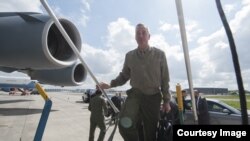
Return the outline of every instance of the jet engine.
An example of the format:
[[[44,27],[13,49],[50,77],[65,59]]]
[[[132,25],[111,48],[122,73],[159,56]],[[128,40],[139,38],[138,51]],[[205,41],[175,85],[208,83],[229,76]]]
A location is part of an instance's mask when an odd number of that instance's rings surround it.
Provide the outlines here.
[[[64,86],[75,86],[82,85],[87,76],[87,72],[84,66],[79,62],[78,62],[66,68],[50,70],[37,70],[31,71],[27,74],[31,77],[32,80],[39,80],[40,83],[51,84],[51,85]]]
[[[6,12],[0,13],[0,66],[21,69],[41,70],[42,69],[57,69],[67,67],[73,65],[76,61],[76,56],[73,51],[68,44],[59,31],[52,19],[48,16],[40,13],[24,12],[12,13],[14,12]],[[72,22],[66,19],[62,18],[58,18],[61,24],[79,51],[81,50],[81,40],[80,35],[77,29]]]
[[[9,73],[15,71],[26,73],[31,77],[31,79],[37,80],[41,83],[62,86],[74,86],[81,85],[85,79],[87,74],[85,67],[81,63],[77,62],[77,57],[67,42],[62,35],[53,21],[50,16],[39,13],[25,12],[20,12],[16,13],[10,12],[0,13],[0,71],[8,72]],[[80,35],[77,29],[72,22],[66,19],[62,18],[57,18],[79,51],[81,50],[81,40]]]

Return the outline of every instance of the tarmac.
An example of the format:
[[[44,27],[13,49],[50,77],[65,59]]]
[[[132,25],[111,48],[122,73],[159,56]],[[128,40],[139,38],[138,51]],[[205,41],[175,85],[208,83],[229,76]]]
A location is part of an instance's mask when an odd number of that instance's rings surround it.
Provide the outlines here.
[[[90,111],[88,111],[88,103],[83,103],[81,94],[74,94],[54,92],[53,93],[49,92],[48,95],[52,102],[52,106],[42,138],[43,141],[88,141],[90,122]],[[39,95],[31,95],[21,96],[20,94],[14,95],[8,95],[8,93],[0,92],[0,141],[30,141],[34,140],[39,121],[44,107],[45,102],[43,98]],[[117,128],[116,132],[114,136],[113,141],[121,141],[123,140]],[[107,131],[105,137],[107,141],[112,131],[113,131],[114,125],[111,125]],[[95,132],[95,140],[97,140],[99,133],[98,127]]]

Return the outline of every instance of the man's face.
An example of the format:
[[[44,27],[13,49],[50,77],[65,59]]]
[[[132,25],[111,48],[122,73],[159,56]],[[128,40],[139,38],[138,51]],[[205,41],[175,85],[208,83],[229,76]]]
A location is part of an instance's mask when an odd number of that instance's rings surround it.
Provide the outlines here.
[[[199,92],[198,91],[194,91],[194,96],[197,97],[199,96]]]
[[[187,93],[186,92],[182,92],[182,96],[185,97],[187,96]]]
[[[141,46],[148,45],[148,41],[150,37],[150,36],[147,29],[143,26],[141,25],[142,26],[137,26],[136,31],[136,40],[139,46]]]

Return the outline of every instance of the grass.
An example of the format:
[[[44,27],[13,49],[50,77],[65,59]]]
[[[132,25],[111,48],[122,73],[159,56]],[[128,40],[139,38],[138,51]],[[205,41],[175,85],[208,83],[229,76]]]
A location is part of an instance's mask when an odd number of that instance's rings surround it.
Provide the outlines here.
[[[231,106],[236,108],[237,109],[241,109],[240,106],[240,105],[239,101],[223,101],[222,99],[222,101]],[[250,101],[248,101],[247,104],[247,109],[250,110]]]
[[[206,95],[204,96],[208,98],[221,99],[235,99],[235,100],[239,99],[239,96],[237,95],[223,95],[225,96],[221,95]],[[250,101],[250,95],[246,95],[247,102],[248,101]]]
[[[240,109],[240,99],[238,95],[231,95],[223,96],[219,95],[221,96],[204,96],[208,98],[218,99],[224,102],[229,105],[238,109]],[[247,95],[246,97],[247,105],[247,109],[250,110],[250,95]]]

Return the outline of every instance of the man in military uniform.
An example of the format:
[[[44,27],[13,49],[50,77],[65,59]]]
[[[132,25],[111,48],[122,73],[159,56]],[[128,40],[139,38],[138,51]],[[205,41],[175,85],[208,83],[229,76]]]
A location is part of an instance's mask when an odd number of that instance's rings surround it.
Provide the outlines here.
[[[144,24],[138,23],[135,30],[136,40],[138,45],[136,49],[130,51],[126,54],[125,61],[123,68],[117,78],[113,79],[110,84],[104,83],[100,83],[100,88],[107,89],[113,87],[120,86],[124,84],[129,80],[132,88],[127,91],[127,98],[121,110],[119,117],[119,130],[122,136],[125,141],[138,141],[138,130],[139,124],[143,124],[143,129],[144,137],[145,141],[156,141],[156,134],[157,124],[159,119],[160,109],[161,102],[163,101],[162,110],[168,112],[171,108],[169,104],[170,99],[169,88],[169,76],[167,62],[166,57],[164,52],[158,48],[149,46],[148,41],[150,38],[149,30]]]
[[[104,116],[107,112],[107,108],[106,103],[103,97],[102,98],[102,93],[101,91],[97,89],[95,93],[91,99],[90,100],[89,107],[87,108],[91,111],[90,122],[90,128],[89,137],[89,141],[94,141],[94,136],[95,130],[97,126],[100,128],[100,132],[99,134],[98,141],[103,141],[105,136],[106,131],[105,118]]]

